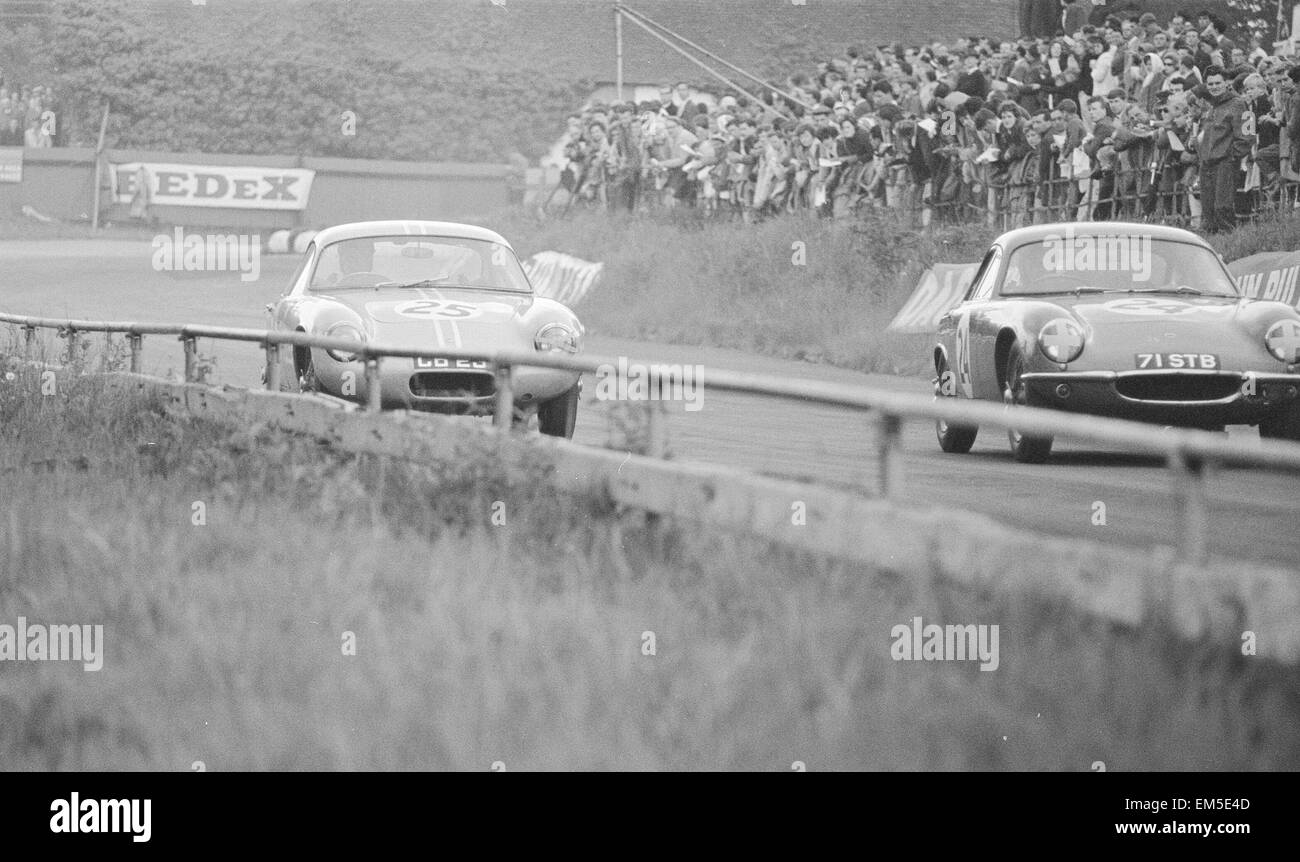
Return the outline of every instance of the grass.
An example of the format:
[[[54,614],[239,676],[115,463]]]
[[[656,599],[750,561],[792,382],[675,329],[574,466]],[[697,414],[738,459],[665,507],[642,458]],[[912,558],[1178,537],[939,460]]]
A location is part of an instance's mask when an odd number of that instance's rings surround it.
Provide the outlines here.
[[[720,346],[791,359],[823,362],[866,372],[921,374],[929,372],[932,336],[891,333],[885,328],[913,291],[923,271],[933,264],[979,262],[996,233],[979,225],[940,229],[926,235],[881,218],[850,224],[793,216],[772,219],[758,224],[707,220],[690,211],[629,216],[580,211],[565,219],[540,220],[517,212],[503,213],[485,222],[506,235],[523,256],[549,248],[606,264],[603,279],[577,309],[590,330],[604,334],[692,345]],[[1243,227],[1210,241],[1229,261],[1262,251],[1300,248],[1300,218],[1290,217]],[[796,265],[797,243],[802,243],[803,265]]]
[[[494,467],[490,443],[449,465],[421,465],[351,454],[265,428],[234,428],[168,416],[159,400],[107,394],[96,378],[60,378],[56,395],[39,396],[38,381],[20,367],[0,394],[0,621],[104,624],[107,656],[98,674],[67,663],[0,663],[0,769],[192,769],[429,769],[487,770],[498,760],[508,769],[792,769],[974,769],[1087,770],[1099,759],[1110,769],[1295,769],[1300,763],[1300,687],[1296,669],[1240,656],[1235,643],[1176,643],[1158,628],[1127,630],[1091,621],[1044,597],[973,592],[933,582],[929,571],[878,569],[810,556],[691,523],[655,531],[600,499],[576,498],[553,488],[545,461],[511,476]],[[968,662],[893,662],[890,629],[919,615],[928,622],[1000,624],[1001,667],[987,674]],[[342,654],[347,631],[356,635],[356,655]],[[205,503],[206,524],[194,525],[194,502]],[[504,503],[505,525],[491,525],[496,502]],[[655,654],[643,653],[647,631],[655,633]]]

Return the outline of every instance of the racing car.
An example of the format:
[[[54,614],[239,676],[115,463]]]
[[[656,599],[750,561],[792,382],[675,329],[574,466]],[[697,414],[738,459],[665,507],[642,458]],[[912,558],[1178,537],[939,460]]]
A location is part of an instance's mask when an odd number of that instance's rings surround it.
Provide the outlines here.
[[[488,356],[500,349],[570,354],[579,352],[584,329],[570,308],[536,295],[510,244],[495,232],[480,227],[438,221],[375,221],[340,225],[321,230],[310,243],[284,295],[267,306],[272,330],[302,332],[408,348],[482,351],[483,357],[384,358],[380,367],[380,407],[489,416],[495,407],[495,375]],[[534,417],[542,434],[570,438],[574,432],[580,392],[579,373],[518,365],[514,370],[514,423],[527,425]],[[280,351],[282,387],[298,391],[316,391],[358,402],[367,400],[364,366],[356,354],[313,348]]]
[[[936,397],[979,399],[1150,422],[1166,426],[1221,430],[1227,425],[1257,425],[1261,437],[1300,440],[1300,315],[1290,304],[1243,298],[1220,256],[1197,234],[1171,227],[1113,222],[1036,225],[1005,232],[991,245],[959,304],[942,316],[933,357]],[[1011,451],[1018,461],[1036,463],[1048,460],[1054,439],[1012,432],[1008,433]],[[938,443],[944,452],[969,452],[979,427],[936,422]]]

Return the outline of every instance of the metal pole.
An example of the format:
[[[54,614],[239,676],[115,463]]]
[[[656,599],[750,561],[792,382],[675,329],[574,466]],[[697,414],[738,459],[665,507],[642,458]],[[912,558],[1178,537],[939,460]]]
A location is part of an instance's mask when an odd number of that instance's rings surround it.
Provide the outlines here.
[[[23,326],[24,338],[24,360],[31,361],[35,345],[36,327],[32,326]]]
[[[878,473],[881,496],[888,499],[896,499],[902,490],[903,468],[902,457],[901,418],[893,414],[879,414],[876,420],[877,430]]]
[[[380,375],[380,357],[372,355],[365,358],[366,410],[373,412],[380,412],[382,404],[382,393]]]
[[[1192,565],[1203,565],[1207,558],[1206,537],[1208,526],[1208,513],[1203,476],[1205,465],[1199,459],[1191,458],[1180,449],[1175,449],[1169,456],[1168,465],[1172,471],[1176,509],[1178,545],[1179,560]]]
[[[629,20],[663,43],[725,84],[740,93],[748,93],[745,89],[715,70],[710,66],[673,43],[666,37],[654,30],[634,16],[630,16]],[[790,116],[782,111],[759,100],[758,105],[765,110],[782,117]]]
[[[615,20],[616,76],[616,97],[619,102],[623,101],[624,79],[622,13],[618,6],[615,6],[614,12]]]
[[[764,88],[781,97],[795,102],[807,110],[813,108],[814,104],[805,102],[790,95],[769,84],[740,67],[711,52],[687,38],[652,19],[640,12],[625,5],[619,5],[616,10],[630,15],[635,23],[642,21],[659,29],[686,45],[747,78]]]
[[[194,382],[195,378],[197,361],[197,346],[195,338],[182,336],[184,352],[184,374],[185,382]]]
[[[498,428],[510,429],[512,425],[514,405],[513,400],[513,371],[512,366],[498,364],[494,370],[496,391],[493,425]]]
[[[280,387],[279,343],[267,343],[265,347],[267,370],[266,388],[270,391],[279,391]]]
[[[143,335],[138,333],[129,333],[128,340],[131,354],[130,365],[130,369],[132,373],[141,373],[141,359]]]
[[[77,331],[69,326],[66,330],[67,340],[67,362],[71,367],[76,361]]]

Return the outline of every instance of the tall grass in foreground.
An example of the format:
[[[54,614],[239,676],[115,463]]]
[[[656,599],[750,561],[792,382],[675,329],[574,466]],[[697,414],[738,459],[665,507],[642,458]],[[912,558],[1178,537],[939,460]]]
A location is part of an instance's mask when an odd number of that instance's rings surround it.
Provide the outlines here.
[[[997,232],[980,225],[940,228],[925,234],[882,216],[849,223],[792,216],[751,224],[706,219],[693,210],[635,216],[577,211],[567,218],[542,221],[512,211],[482,221],[502,231],[523,255],[552,248],[606,264],[603,281],[577,309],[590,329],[604,334],[688,344],[708,344],[833,364],[864,371],[912,374],[929,372],[932,336],[889,333],[885,327],[910,296],[925,269],[935,263],[979,262]],[[1262,251],[1300,249],[1300,217],[1246,226],[1211,241],[1229,261]],[[799,265],[797,243],[803,243],[803,263]]]
[[[419,465],[339,452],[320,442],[267,430],[169,419],[157,401],[102,393],[93,380],[60,380],[60,394],[41,398],[22,377],[0,385],[0,623],[103,623],[107,648],[102,671],[90,674],[71,663],[0,662],[0,769],[210,769],[486,769],[499,760],[509,769],[788,769],[798,760],[811,769],[1091,769],[1279,769],[1300,767],[1300,688],[1296,670],[1240,655],[1236,643],[1174,643],[1159,629],[1126,630],[1091,621],[1044,597],[973,592],[932,582],[929,571],[883,570],[818,558],[685,522],[657,534],[598,499],[577,499],[552,488],[546,462],[508,476],[493,466],[490,443],[449,465]],[[1000,667],[981,673],[973,662],[894,662],[889,630],[915,616],[938,623],[1000,625]],[[195,500],[206,505],[206,526],[192,524]],[[343,655],[345,631],[356,634],[356,656]],[[505,525],[491,526],[497,502],[504,503]],[[646,632],[655,633],[655,655],[643,654]]]

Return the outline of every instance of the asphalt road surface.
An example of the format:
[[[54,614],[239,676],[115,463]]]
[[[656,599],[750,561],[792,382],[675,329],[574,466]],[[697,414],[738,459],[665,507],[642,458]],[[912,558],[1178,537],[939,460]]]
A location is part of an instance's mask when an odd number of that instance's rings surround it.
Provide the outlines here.
[[[1058,442],[1049,465],[1023,465],[1012,461],[1004,434],[983,431],[970,455],[941,454],[929,423],[909,422],[904,425],[904,489],[899,498],[916,506],[939,505],[981,512],[1026,530],[1143,548],[1173,544],[1177,525],[1169,475],[1159,460]],[[20,314],[265,328],[265,308],[288,284],[297,256],[262,256],[260,278],[245,283],[237,273],[171,273],[154,271],[148,244],[104,241],[0,241],[0,310]],[[687,412],[680,403],[669,406],[668,439],[671,457],[740,467],[772,475],[870,491],[875,488],[873,436],[867,416],[849,410],[706,390],[702,410]],[[1217,471],[1207,485],[1210,509],[1208,545],[1215,556],[1271,562],[1300,570],[1300,477],[1254,470]],[[840,369],[760,357],[724,349],[644,344],[592,334],[586,342],[589,353],[700,365],[706,370],[724,368],[930,394],[928,380],[861,374]],[[263,353],[253,344],[200,342],[200,353],[215,357],[217,382],[259,386]],[[619,437],[587,380],[575,440],[601,446]],[[184,366],[179,343],[163,336],[145,341],[145,371],[174,374]],[[1106,525],[1093,525],[1094,502],[1106,503]],[[1258,439],[1253,428],[1230,428],[1233,438]]]

